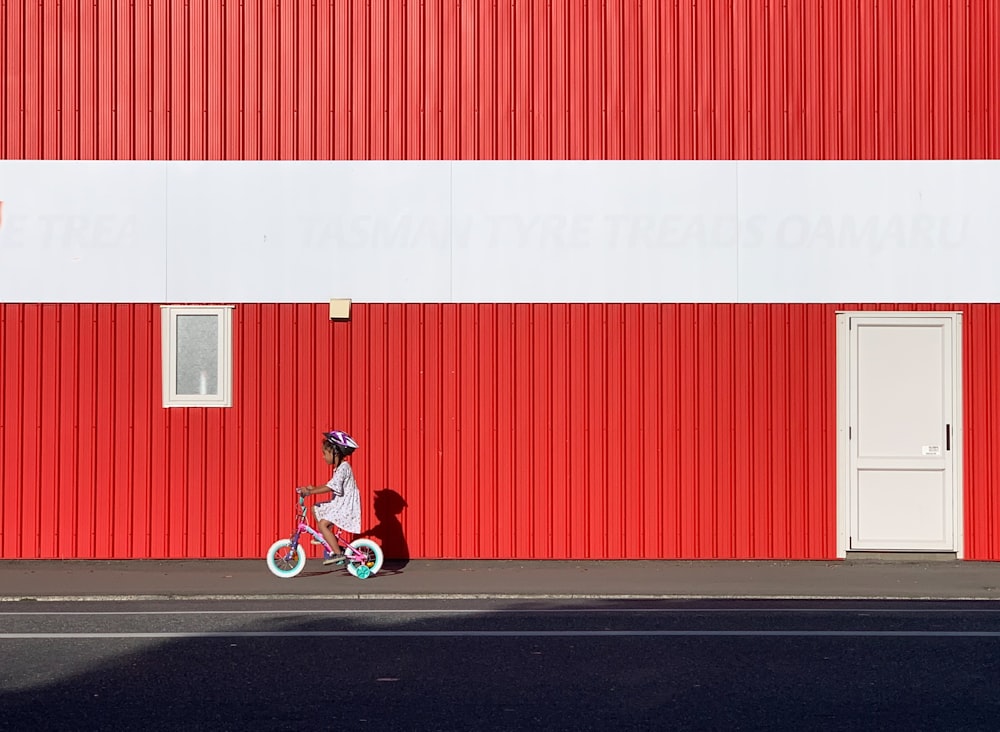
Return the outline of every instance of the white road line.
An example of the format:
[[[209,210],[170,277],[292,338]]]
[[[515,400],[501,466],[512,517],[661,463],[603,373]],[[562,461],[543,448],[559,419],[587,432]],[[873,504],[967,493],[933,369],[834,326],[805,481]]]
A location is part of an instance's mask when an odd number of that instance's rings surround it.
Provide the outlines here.
[[[291,616],[344,615],[356,616],[360,613],[375,615],[508,615],[577,614],[677,614],[844,614],[862,615],[871,614],[1000,614],[1000,604],[990,608],[875,608],[853,607],[831,608],[544,608],[411,608],[384,608],[360,607],[349,609],[308,609],[156,610],[143,610],[101,611],[95,610],[63,611],[0,611],[0,616],[162,616],[199,615],[258,615]]]
[[[390,631],[261,631],[90,633],[0,633],[0,640],[123,639],[184,639],[353,637],[358,638],[389,637],[434,638],[471,638],[475,637],[498,638],[559,637],[579,638],[594,637],[835,637],[858,638],[869,637],[892,638],[1000,638],[1000,631],[928,631],[924,630],[904,631],[826,630],[564,630],[508,631],[495,630],[418,631],[394,630]]]

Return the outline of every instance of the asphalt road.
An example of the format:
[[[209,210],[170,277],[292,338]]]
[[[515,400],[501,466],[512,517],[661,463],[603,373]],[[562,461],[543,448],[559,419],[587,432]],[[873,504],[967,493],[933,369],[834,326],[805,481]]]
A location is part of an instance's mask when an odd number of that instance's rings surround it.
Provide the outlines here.
[[[304,728],[370,730],[864,729],[933,730],[996,729],[1000,715],[1000,602],[778,601],[388,601],[234,601],[6,603],[0,609],[0,729],[119,730],[283,730]]]

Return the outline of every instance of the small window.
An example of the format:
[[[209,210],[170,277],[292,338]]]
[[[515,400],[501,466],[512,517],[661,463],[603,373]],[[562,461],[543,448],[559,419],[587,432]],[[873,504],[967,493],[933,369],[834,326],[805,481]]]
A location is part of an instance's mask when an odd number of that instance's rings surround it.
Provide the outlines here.
[[[163,399],[165,407],[232,407],[232,306],[163,306],[161,311],[163,352]]]

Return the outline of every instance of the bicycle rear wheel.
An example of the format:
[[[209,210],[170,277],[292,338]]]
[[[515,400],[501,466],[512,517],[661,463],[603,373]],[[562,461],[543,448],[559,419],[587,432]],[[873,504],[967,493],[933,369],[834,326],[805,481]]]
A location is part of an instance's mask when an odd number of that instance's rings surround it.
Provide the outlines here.
[[[296,576],[304,569],[306,562],[306,554],[304,549],[301,545],[297,545],[294,554],[290,549],[292,543],[290,539],[281,539],[272,544],[266,555],[268,569],[276,576],[280,578],[290,578]]]
[[[377,573],[383,565],[384,555],[380,545],[371,540],[362,538],[350,543],[350,547],[364,558],[354,557],[348,559],[346,568],[352,575],[360,579],[365,579]]]

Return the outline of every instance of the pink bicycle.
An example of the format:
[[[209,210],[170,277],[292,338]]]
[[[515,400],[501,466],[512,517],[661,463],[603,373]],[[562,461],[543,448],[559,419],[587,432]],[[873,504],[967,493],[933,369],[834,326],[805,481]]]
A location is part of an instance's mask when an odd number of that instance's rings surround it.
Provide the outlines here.
[[[306,562],[306,552],[299,539],[306,532],[324,548],[324,558],[333,553],[333,549],[319,532],[307,524],[307,510],[303,496],[298,495],[297,527],[290,538],[277,540],[267,551],[266,558],[268,569],[278,578],[293,578],[304,569]],[[343,539],[341,530],[337,529],[334,535],[345,556],[345,566],[348,572],[359,579],[366,579],[377,573],[383,564],[384,558],[381,547],[371,539],[360,538],[348,543]]]

